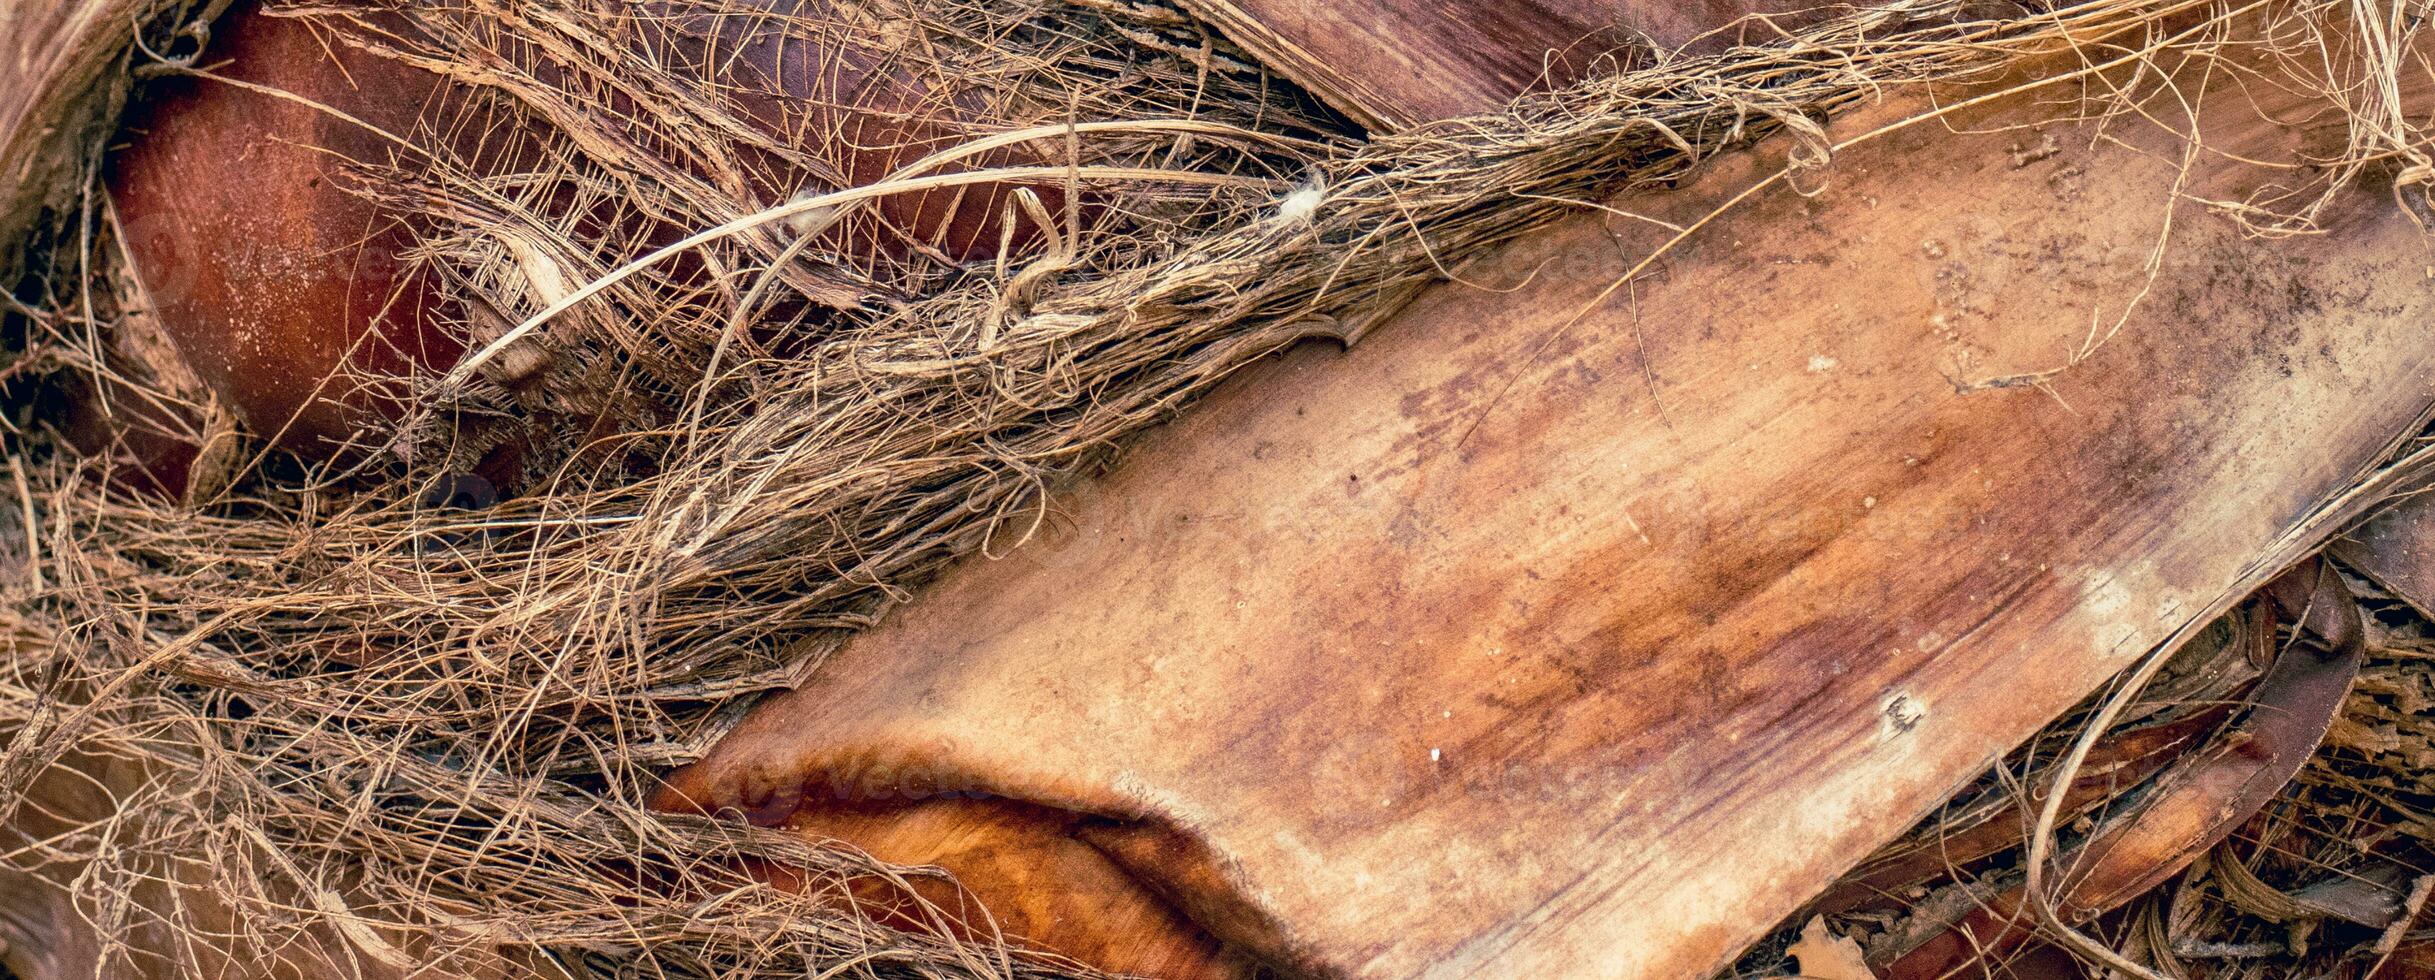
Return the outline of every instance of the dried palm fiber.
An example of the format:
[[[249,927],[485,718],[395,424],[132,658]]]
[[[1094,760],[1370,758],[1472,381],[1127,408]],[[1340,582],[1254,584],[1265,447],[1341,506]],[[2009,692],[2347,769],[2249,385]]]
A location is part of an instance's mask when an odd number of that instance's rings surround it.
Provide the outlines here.
[[[1067,499],[1073,527],[1004,560],[963,565],[788,695],[767,701],[671,788],[693,803],[824,833],[826,810],[897,769],[1093,817],[1085,838],[1224,936],[1328,973],[1681,976],[1708,969],[1951,786],[2119,667],[2274,569],[2262,553],[2329,530],[2312,511],[2426,415],[2427,352],[2415,339],[2424,233],[2375,182],[2346,192],[2324,218],[2341,233],[2279,244],[2246,240],[2237,222],[2151,203],[2253,199],[2293,147],[2340,147],[2313,86],[2242,86],[2235,78],[2297,77],[2262,22],[2234,17],[2203,57],[2156,56],[2099,83],[2099,106],[1953,87],[1950,124],[1887,133],[1919,109],[1908,92],[1828,126],[1843,151],[1787,189],[1763,146],[1673,189],[1604,198],[1614,211],[1554,225],[1473,260],[1346,356],[1313,348],[1253,370]],[[2266,757],[2296,767],[2312,736],[2251,728]],[[2194,789],[2252,781],[2229,759],[2166,777]],[[2338,691],[2340,670],[2279,673],[2262,690]],[[2163,834],[2110,835],[2109,855],[2174,844]],[[2416,73],[2404,88],[2417,107],[2435,93]],[[2282,357],[2296,327],[2316,357]],[[2171,865],[2110,863],[2134,880]],[[1653,251],[1666,274],[1632,278]]]
[[[407,382],[417,416],[393,461],[334,481],[270,457],[187,509],[113,491],[92,461],[45,455],[38,437],[18,443],[29,520],[15,602],[32,638],[11,662],[9,783],[75,778],[59,752],[143,760],[145,777],[115,788],[132,806],[16,854],[56,875],[86,874],[81,910],[111,936],[150,920],[182,941],[100,951],[114,967],[211,959],[309,963],[300,972],[377,972],[414,959],[468,972],[531,968],[537,955],[571,968],[682,975],[800,972],[809,963],[950,976],[1015,969],[994,950],[893,935],[829,906],[755,887],[733,862],[769,859],[835,877],[886,872],[779,835],[643,813],[636,798],[657,767],[690,759],[743,701],[815,664],[786,651],[807,634],[855,629],[947,558],[984,549],[1004,517],[1027,517],[1041,487],[1265,351],[1308,334],[1354,335],[1414,277],[1541,223],[1601,189],[1671,180],[1712,152],[1868,99],[1885,86],[1992,71],[2023,55],[2124,40],[2199,5],[2095,2],[2043,17],[1955,18],[1949,5],[1912,5],[1823,24],[1789,45],[1652,65],[1523,104],[1516,112],[1353,145],[1294,143],[1316,131],[1235,137],[1196,168],[1284,156],[1293,166],[1250,169],[1263,183],[1186,197],[1137,190],[1188,178],[1095,162],[1174,150],[1173,112],[1221,111],[1238,131],[1272,126],[1262,101],[1124,102],[1039,131],[1077,148],[1074,179],[1106,185],[1129,233],[1063,234],[1037,259],[969,270],[886,266],[861,271],[897,288],[825,323],[797,349],[720,348],[742,302],[668,278],[595,279],[641,252],[634,242],[584,240],[516,208],[456,216],[486,222],[432,246],[427,261],[489,268],[464,279],[506,311],[540,305],[496,253],[477,259],[467,240],[521,232],[594,292],[562,301],[575,316],[508,328],[487,351],[538,338],[618,365],[675,420],[620,447],[651,465],[567,467],[545,492],[468,514],[423,507],[420,492],[452,470],[461,412],[514,404],[468,369]],[[100,367],[85,339],[124,314],[79,289],[109,248],[50,250],[20,300],[30,366]],[[1129,62],[1071,26],[1090,11],[1058,6],[1022,22],[1123,74]],[[2328,186],[2413,144],[2408,131],[2367,127],[2324,175]],[[422,206],[479,194],[369,167],[365,188]],[[683,225],[768,222],[853,202],[832,196],[765,212],[738,200]],[[1321,197],[1310,224],[1261,219],[1306,166]],[[725,268],[767,268],[786,243],[719,237]],[[599,8],[552,5],[542,34],[600,24]],[[144,871],[154,886],[221,906],[123,901]],[[108,222],[80,213],[66,221],[107,241]],[[1061,178],[1057,169],[957,179]],[[1128,40],[1147,28],[1117,18],[1109,31]]]
[[[1642,43],[1667,51],[1712,50],[1757,36],[1773,36],[1847,7],[1793,0],[1685,0],[1669,3],[1602,3],[1595,0],[1454,0],[1425,4],[1359,0],[1313,4],[1282,0],[1177,0],[1181,5],[1323,100],[1375,130],[1394,130],[1429,121],[1495,111],[1521,92],[1553,88],[1614,67],[1601,64],[1612,52]]]
[[[241,7],[210,56],[239,58],[225,70],[157,85],[108,181],[139,273],[153,288],[164,327],[254,429],[301,450],[347,441],[362,403],[396,403],[330,370],[379,377],[454,362],[462,343],[493,338],[529,306],[565,295],[586,268],[557,240],[581,234],[658,245],[748,208],[866,182],[960,138],[984,119],[999,129],[1077,106],[1024,88],[1023,75],[986,62],[1009,56],[990,48],[959,57],[941,41],[917,53],[874,12],[812,7],[783,18],[657,8],[598,24],[595,33],[551,43],[535,31],[439,12],[258,17]],[[735,334],[743,352],[819,331],[838,309],[901,299],[912,286],[987,247],[1029,250],[1038,234],[1027,218],[1014,223],[1007,186],[971,183],[877,199],[871,207],[789,224],[794,260],[777,264],[785,288],[759,287],[753,323]],[[654,366],[557,347],[562,335],[538,337],[489,361],[483,379],[519,416],[490,426],[461,416],[449,430],[451,459],[511,487],[564,462],[572,441],[657,424],[656,407],[675,403],[615,375]],[[714,253],[685,256],[649,284],[668,297],[712,289],[735,301],[752,289]],[[1063,207],[1057,188],[1025,187],[1031,207],[1086,225],[1106,218],[1098,201]],[[641,114],[633,105],[689,84],[710,87],[694,113]],[[1186,166],[1179,180],[1226,181],[1186,146],[1160,142],[1158,153]],[[580,51],[613,60],[631,50],[667,63],[661,76],[583,61]],[[1222,146],[1226,112],[1210,110],[1177,131],[1202,130],[1201,146]],[[538,180],[536,168],[571,155],[593,161],[600,171]],[[235,168],[278,186],[280,207],[260,208],[261,192],[226,179]],[[474,46],[519,71],[513,80],[485,76]],[[504,210],[547,225],[528,236],[493,215]],[[1107,143],[1119,168],[1140,163],[1119,134]],[[349,330],[322,329],[323,312],[344,309]],[[534,432],[558,433],[562,444],[524,445]],[[974,152],[968,165],[1030,153]],[[549,104],[524,106],[502,92],[528,92]],[[1290,110],[1277,109],[1278,131],[1295,128]],[[502,290],[527,307],[491,302]]]
[[[1009,50],[992,52],[996,56],[1029,65],[1025,59],[1039,59],[1033,70],[1039,77],[1073,69],[1118,76],[1117,90],[1126,84],[1161,87],[1175,91],[1177,99],[1212,98],[1220,104],[1202,115],[1212,122],[1192,122],[1180,128],[1180,132],[1205,131],[1203,145],[1228,139],[1225,121],[1239,112],[1246,119],[1269,113],[1277,118],[1275,129],[1291,131],[1297,127],[1291,107],[1264,106],[1256,91],[1246,89],[1242,84],[1228,81],[1228,71],[1248,79],[1253,77],[1239,67],[1229,68],[1223,60],[1202,55],[1198,64],[1187,64],[1177,69],[1178,61],[1121,52],[1113,56],[1082,41],[1065,41],[1052,32],[1072,29],[1078,25],[1068,20],[1042,26],[1039,41],[1024,49],[1008,45]],[[610,880],[595,881],[591,886],[613,895],[619,887],[614,881],[632,874],[617,871],[615,833],[603,834],[592,828],[574,835],[593,854],[580,858],[578,862],[591,864],[595,873],[606,873]],[[791,936],[796,943],[845,948],[870,944],[852,942],[859,930],[867,931],[867,924],[857,925],[849,918],[842,933],[834,920],[824,925],[815,918]],[[615,8],[605,6],[590,12],[586,23],[596,27],[613,26],[621,21]],[[353,657],[360,661],[370,652],[380,652],[376,637],[360,637],[374,642],[342,642],[340,647],[351,648]],[[976,75],[1010,87],[1021,83],[1022,75],[1018,72],[1002,70]],[[706,923],[692,930],[698,935],[706,936],[713,949],[726,940],[717,923]],[[1161,143],[1157,148],[1161,154],[1187,160],[1196,158],[1190,147]],[[571,904],[563,900],[555,902],[508,903],[508,907],[546,910]],[[800,964],[806,959],[798,948],[791,957],[782,947],[772,954],[778,962]],[[1006,9],[995,14],[1019,26],[1028,11]],[[231,881],[245,880],[248,874],[235,859],[225,871]],[[143,942],[136,947],[148,955],[160,950],[175,948],[173,943]],[[1093,153],[1105,146],[1125,144],[1124,134],[1111,134],[1094,146]],[[706,694],[717,695],[717,690],[674,692],[681,700],[691,700]],[[1142,98],[1127,103],[1144,109],[1159,104],[1156,98]],[[106,255],[113,244],[104,236],[93,251]],[[1069,109],[1076,100],[1059,97],[1057,102],[1061,111]],[[35,749],[30,740],[15,743],[20,752]],[[777,902],[781,910],[801,905],[796,902]],[[414,888],[398,887],[397,894],[414,894]],[[97,229],[102,224],[98,217],[87,214]],[[56,323],[39,322],[35,325],[45,328],[57,327]],[[200,922],[214,922],[209,914],[200,914]],[[678,916],[683,917],[690,906],[679,906]],[[468,862],[453,859],[444,864],[463,865]],[[1111,86],[1095,85],[1103,95]],[[97,373],[104,365],[85,365]],[[667,201],[655,199],[645,203],[664,205]],[[753,665],[748,663],[730,666],[750,669]],[[617,247],[624,243],[604,243],[603,247]],[[343,822],[343,815],[334,813],[329,816]],[[1163,114],[1182,115],[1180,108]],[[76,346],[61,344],[63,349],[78,350]],[[810,27],[826,26],[821,22],[812,21]],[[277,936],[268,936],[264,941],[275,942]],[[598,849],[609,848],[605,858]],[[222,930],[204,929],[206,935]],[[84,301],[80,295],[69,302]],[[409,500],[405,507],[416,506]]]

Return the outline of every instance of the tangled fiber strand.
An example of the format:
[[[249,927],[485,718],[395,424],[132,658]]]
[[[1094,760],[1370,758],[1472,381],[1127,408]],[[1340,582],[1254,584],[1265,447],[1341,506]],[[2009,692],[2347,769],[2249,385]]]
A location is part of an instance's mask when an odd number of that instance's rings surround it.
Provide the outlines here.
[[[467,3],[382,9],[288,6],[342,43],[438,70],[466,84],[462,129],[392,134],[396,158],[352,162],[357,191],[420,222],[413,262],[467,300],[458,329],[482,353],[449,374],[380,380],[414,411],[345,471],[315,471],[267,453],[178,505],[123,492],[100,461],[14,446],[20,537],[8,556],[12,651],[0,671],[0,793],[11,818],[10,873],[49,880],[98,937],[95,962],[162,974],[285,957],[318,976],[408,969],[616,976],[753,976],[856,967],[878,975],[1015,976],[1074,968],[955,938],[941,918],[906,933],[823,898],[911,873],[751,827],[646,812],[655,773],[695,757],[756,694],[786,685],[949,560],[1008,549],[1043,518],[1049,490],[1247,363],[1307,336],[1352,338],[1421,283],[1608,192],[1678,180],[1711,155],[1786,130],[1823,153],[1822,119],[1891,85],[1984,80],[2030,58],[2135,59],[2184,20],[2224,15],[2190,0],[2102,0],[2028,12],[1919,1],[1853,14],[1776,43],[1692,59],[1627,54],[1615,74],[1490,115],[1359,142],[1155,8],[981,2],[859,6],[854,33],[914,32],[877,63],[931,81],[920,104],[876,107],[915,132],[893,172],[868,183],[756,125],[750,98],[704,81],[738,31],[838,32],[830,7],[792,18],[738,5],[698,23],[615,2]],[[113,370],[84,333],[141,321],[142,303],[54,288],[26,303],[27,364]],[[875,201],[990,184],[999,247],[972,260],[890,223]],[[430,494],[526,431],[529,493],[464,509]],[[108,249],[76,249],[51,282],[92,284]],[[2405,129],[2361,139],[2347,161],[2369,161],[2416,137]],[[468,152],[532,161],[514,177],[481,177]],[[768,888],[754,868],[801,868],[807,894]],[[631,31],[695,39],[631,52]],[[637,262],[704,228],[701,244]],[[596,231],[645,227],[638,242]]]

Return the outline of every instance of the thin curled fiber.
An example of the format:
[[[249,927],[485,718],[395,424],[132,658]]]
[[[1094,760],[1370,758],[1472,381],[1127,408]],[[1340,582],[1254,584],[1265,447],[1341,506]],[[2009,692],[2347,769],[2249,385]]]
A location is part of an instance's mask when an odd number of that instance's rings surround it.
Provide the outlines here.
[[[528,420],[521,390],[481,371],[379,380],[414,410],[344,467],[312,471],[257,453],[193,501],[174,504],[115,491],[102,461],[46,453],[36,437],[12,443],[18,535],[4,558],[13,654],[0,672],[0,806],[25,827],[57,815],[61,830],[5,862],[76,885],[76,911],[104,935],[173,934],[159,949],[200,962],[303,957],[334,976],[408,965],[650,976],[774,976],[858,964],[891,976],[1064,975],[1080,968],[931,930],[888,929],[816,895],[846,879],[913,874],[782,834],[645,810],[653,774],[696,757],[757,694],[785,686],[951,560],[1010,549],[1049,516],[1045,494],[1247,363],[1307,336],[1354,337],[1419,285],[1610,192],[1679,179],[1705,158],[1779,132],[1825,154],[1823,119],[1898,85],[1992,80],[2027,60],[2126,65],[2238,43],[2288,47],[2289,84],[2317,85],[2355,109],[2350,149],[2276,200],[2242,203],[2261,232],[2304,233],[2322,197],[2366,167],[2424,170],[2421,134],[2377,100],[2379,74],[2403,71],[2397,25],[2366,53],[2324,39],[2352,4],[2222,7],[2179,0],[2103,0],[2035,10],[1914,1],[1824,22],[1774,44],[1685,59],[1627,53],[1608,75],[1492,115],[1359,139],[1155,6],[991,0],[854,5],[855,16],[778,17],[744,3],[682,5],[742,31],[920,33],[891,58],[963,95],[925,118],[956,132],[928,156],[1046,126],[1022,147],[1067,175],[1029,178],[1064,195],[1011,194],[1005,213],[1035,244],[966,266],[912,251],[845,256],[813,239],[859,221],[885,186],[823,212],[752,191],[795,144],[744,125],[745,108],[696,62],[616,45],[637,8],[607,0],[400,6],[401,32],[335,6],[285,6],[345,43],[449,73],[513,119],[546,166],[513,179],[479,177],[436,133],[397,133],[398,159],[357,162],[350,187],[387,207],[434,219],[410,259],[497,315],[456,325],[476,344],[533,345],[547,398],[617,400],[621,435],[543,431],[553,461],[532,492],[472,511],[433,506],[425,494]],[[58,371],[112,370],[106,339],[142,307],[105,248],[62,247],[23,311],[27,363]],[[586,233],[630,221],[689,231],[733,229],[663,263],[629,268],[658,244]],[[90,772],[108,772],[115,802],[97,814],[32,814]],[[811,896],[763,887],[754,868],[802,868]],[[606,282],[593,297],[541,318],[571,287]],[[2209,18],[2275,28],[2191,32]],[[121,946],[95,955],[129,965],[147,955]],[[201,432],[213,406],[188,401]],[[106,241],[109,215],[83,215]]]

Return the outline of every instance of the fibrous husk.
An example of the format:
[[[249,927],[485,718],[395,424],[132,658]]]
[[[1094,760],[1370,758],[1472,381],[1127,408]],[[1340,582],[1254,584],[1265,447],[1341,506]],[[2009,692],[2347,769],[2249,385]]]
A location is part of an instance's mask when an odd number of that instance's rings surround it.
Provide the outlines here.
[[[1327,973],[1415,976],[1455,959],[1494,974],[1683,976],[1710,968],[1965,777],[2118,669],[2246,592],[2274,547],[2310,547],[2333,527],[2321,515],[2428,414],[2421,347],[2408,335],[2424,237],[2382,185],[2355,186],[2324,213],[2342,234],[2259,242],[2237,220],[2153,202],[2250,199],[2269,180],[2250,165],[2312,135],[2292,122],[2324,110],[2309,89],[2234,86],[2235,71],[2289,78],[2256,22],[2229,21],[2204,57],[2147,59],[2106,85],[2138,106],[2142,126],[2031,87],[1903,93],[1825,127],[1839,153],[1788,183],[1768,145],[1671,188],[1604,197],[1607,209],[1485,251],[1345,355],[1309,348],[1255,369],[1067,497],[1045,542],[957,569],[790,694],[767,702],[673,786],[697,805],[766,817],[865,797],[871,772],[939,771],[945,783],[1099,816],[1122,862],[1241,942]],[[2219,782],[2262,783],[2233,800],[2253,805],[2314,748],[2306,727],[2269,739],[2281,769],[2177,768],[2164,779],[2202,789],[2173,815],[2213,811]],[[2124,853],[2204,849],[2197,829],[2109,838]],[[2300,673],[2321,733],[2334,671]],[[2134,883],[2173,869],[2169,853],[2110,869]],[[2313,339],[2314,360],[2280,356],[2292,328]],[[1967,106],[1930,124],[1907,127],[1923,104]],[[2350,291],[2296,308],[2284,304],[2334,281]],[[2070,92],[2078,76],[2023,74]]]
[[[1095,228],[1047,214],[1048,246],[975,264],[818,262],[883,287],[812,322],[764,323],[743,293],[699,289],[684,268],[749,270],[778,294],[797,289],[786,219],[906,190],[925,174],[779,203],[652,179],[665,148],[579,142],[565,122],[598,110],[596,89],[530,85],[535,64],[497,57],[497,28],[598,54],[628,5],[558,0],[406,8],[425,28],[412,38],[368,36],[343,8],[294,8],[346,42],[468,71],[553,150],[539,174],[617,215],[640,212],[707,233],[684,264],[645,265],[654,243],[575,232],[595,226],[447,169],[364,168],[365,194],[443,219],[418,256],[519,319],[484,350],[546,338],[572,386],[604,372],[655,405],[612,464],[568,466],[525,495],[471,512],[433,506],[424,491],[453,475],[465,418],[518,416],[474,371],[389,380],[418,410],[373,457],[330,470],[267,453],[218,496],[178,505],[129,493],[105,475],[111,461],[64,454],[33,425],[11,442],[16,539],[7,587],[24,632],[0,685],[6,811],[27,811],[42,781],[94,779],[90,758],[133,760],[104,779],[108,803],[9,853],[63,888],[81,925],[109,937],[151,922],[175,941],[91,952],[110,972],[284,962],[309,975],[384,974],[411,962],[450,972],[698,976],[789,975],[856,962],[884,972],[948,976],[1065,970],[941,936],[908,936],[743,872],[760,861],[802,868],[816,882],[900,874],[848,853],[749,828],[647,812],[640,800],[663,768],[693,760],[751,699],[815,669],[826,642],[864,626],[948,561],[1021,538],[1048,487],[1268,352],[1304,336],[1354,337],[1424,280],[1619,188],[1663,186],[1714,155],[1927,80],[1987,79],[2025,57],[2130,57],[2216,38],[2175,33],[2207,13],[2195,3],[2113,0],[1989,16],[1941,3],[1908,3],[1822,23],[1781,44],[1655,64],[1527,101],[1507,112],[1361,142],[1162,7],[1106,3],[908,3],[890,23],[930,25],[935,70],[1009,90],[965,136],[1048,144],[1052,166],[934,181],[1072,181],[1117,213]],[[111,250],[56,247],[110,222],[63,189],[91,183],[92,141],[37,190],[52,210],[9,209],[44,248],[20,261],[12,336],[33,368],[108,369],[84,339],[142,311],[86,298]],[[2373,166],[2414,173],[2417,132],[2369,83],[2400,69],[2391,56],[2336,69],[2349,112],[2321,163],[2247,215],[2270,232],[2310,232],[2319,196]],[[587,78],[660,82],[645,102],[687,146],[712,138],[724,104],[691,66],[644,61],[575,61]],[[544,308],[500,240],[514,240],[585,286]],[[85,91],[75,72],[45,68],[0,90]],[[742,351],[726,342],[740,318],[786,338]],[[88,14],[117,7],[40,0],[31,7]],[[769,29],[819,31],[833,22],[776,18]],[[117,64],[77,47],[73,65]],[[1300,186],[1313,206],[1278,211]],[[128,17],[162,37],[181,26]]]

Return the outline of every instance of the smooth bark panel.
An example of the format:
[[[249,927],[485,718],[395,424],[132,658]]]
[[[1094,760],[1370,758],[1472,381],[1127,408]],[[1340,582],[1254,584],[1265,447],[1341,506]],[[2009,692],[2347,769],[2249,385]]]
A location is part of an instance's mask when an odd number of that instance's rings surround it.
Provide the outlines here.
[[[1610,51],[1640,42],[1675,50],[1750,16],[1807,10],[1820,4],[1803,0],[1471,0],[1181,0],[1184,7],[1335,108],[1373,129],[1397,129],[1433,120],[1494,111],[1524,92],[1566,84],[1579,78]]]
[[[2243,166],[2325,139],[2315,103],[2255,104],[2228,87],[2207,97],[2203,130],[2222,153],[2191,155],[2162,127],[2122,116],[2098,134],[2024,98],[1990,116],[1917,126],[1844,152],[1832,167],[1754,196],[1625,289],[1615,279],[1666,231],[1619,217],[1558,226],[1469,269],[1347,354],[1309,347],[1245,375],[1099,481],[1066,495],[1055,528],[1008,560],[971,562],[825,665],[804,689],[765,704],[672,790],[713,807],[901,792],[899,774],[1131,822],[1097,843],[1215,932],[1306,967],[1364,976],[1701,976],[2104,679],[2252,582],[2254,560],[2423,421],[2435,387],[2426,240],[2378,187],[2348,196],[2324,236],[2261,242],[2187,200],[2244,198],[2281,174]],[[1679,225],[1694,221],[1772,166],[1745,155],[1686,189],[1614,202]],[[2144,267],[2179,191],[2169,250],[2151,284]],[[1922,108],[1916,101],[1846,120],[1848,135]],[[2136,301],[2128,326],[2073,365],[2072,355]],[[2041,386],[1992,381],[2066,366]]]

